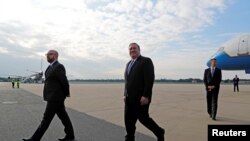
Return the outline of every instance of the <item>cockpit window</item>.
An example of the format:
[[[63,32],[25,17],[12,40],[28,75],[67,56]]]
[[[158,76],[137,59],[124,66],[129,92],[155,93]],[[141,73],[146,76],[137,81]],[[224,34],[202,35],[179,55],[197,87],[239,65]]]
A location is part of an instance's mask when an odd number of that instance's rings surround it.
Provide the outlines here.
[[[224,49],[224,47],[221,47],[221,49],[220,47],[218,51],[223,51]]]
[[[224,51],[224,47],[220,47],[218,51],[215,53],[217,54],[223,51]]]

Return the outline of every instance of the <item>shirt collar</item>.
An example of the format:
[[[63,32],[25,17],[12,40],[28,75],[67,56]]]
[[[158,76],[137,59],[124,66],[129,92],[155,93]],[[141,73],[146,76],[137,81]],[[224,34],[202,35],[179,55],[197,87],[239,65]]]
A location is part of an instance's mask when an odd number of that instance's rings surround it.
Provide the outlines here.
[[[133,60],[134,62],[141,56],[140,54],[137,58],[133,59],[131,59],[131,63]]]
[[[52,65],[58,60],[54,60],[54,61],[50,63],[50,66],[54,66]]]
[[[137,59],[138,58],[134,59],[131,59],[131,62],[135,62]]]

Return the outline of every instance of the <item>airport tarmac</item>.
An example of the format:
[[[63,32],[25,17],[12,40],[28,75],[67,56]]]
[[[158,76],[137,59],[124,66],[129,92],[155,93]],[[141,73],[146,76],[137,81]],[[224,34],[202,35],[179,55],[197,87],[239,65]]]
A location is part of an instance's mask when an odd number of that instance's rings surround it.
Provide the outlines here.
[[[203,84],[159,84],[155,83],[153,91],[153,97],[150,109],[150,115],[156,122],[166,130],[165,141],[181,141],[186,140],[199,141],[203,141],[207,140],[207,124],[250,124],[250,90],[249,85],[240,85],[240,92],[234,94],[232,85],[221,85],[219,98],[217,120],[215,121],[210,119],[206,111],[206,96]],[[123,90],[124,84],[120,83],[87,83],[85,84],[70,84],[71,97],[66,100],[67,109],[74,126],[77,141],[120,141],[124,140],[125,131],[124,124],[124,113]],[[31,136],[39,124],[42,117],[46,103],[42,99],[43,84],[21,84],[21,89],[12,89],[10,83],[0,83],[0,135],[1,141],[18,141],[25,137]],[[43,137],[42,141],[55,141],[60,137],[64,137],[63,127],[56,116],[51,125]],[[137,141],[155,141],[156,139],[154,135],[138,122],[136,138]]]

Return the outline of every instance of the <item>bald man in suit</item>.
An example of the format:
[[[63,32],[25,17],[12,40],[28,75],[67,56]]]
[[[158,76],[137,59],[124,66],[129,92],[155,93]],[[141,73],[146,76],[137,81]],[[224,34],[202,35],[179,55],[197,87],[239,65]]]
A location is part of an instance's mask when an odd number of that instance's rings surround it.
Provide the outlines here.
[[[42,137],[46,131],[55,115],[57,115],[61,121],[65,128],[64,129],[66,136],[61,139],[57,139],[60,141],[74,141],[75,136],[74,135],[73,127],[70,119],[66,111],[64,103],[65,99],[70,96],[69,85],[66,75],[66,72],[64,66],[58,62],[58,52],[55,50],[49,50],[47,54],[46,53],[47,59],[47,60],[50,64],[45,72],[45,81],[43,95],[45,101],[47,101],[47,105],[44,114],[44,116],[39,126],[31,138],[27,139],[23,139],[23,141],[40,141]]]

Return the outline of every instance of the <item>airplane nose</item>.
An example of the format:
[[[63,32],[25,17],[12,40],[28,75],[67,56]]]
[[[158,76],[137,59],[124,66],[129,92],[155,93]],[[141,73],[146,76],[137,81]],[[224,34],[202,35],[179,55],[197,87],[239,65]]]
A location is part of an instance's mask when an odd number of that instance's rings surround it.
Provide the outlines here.
[[[210,67],[211,65],[210,64],[210,60],[207,61],[207,66]]]

